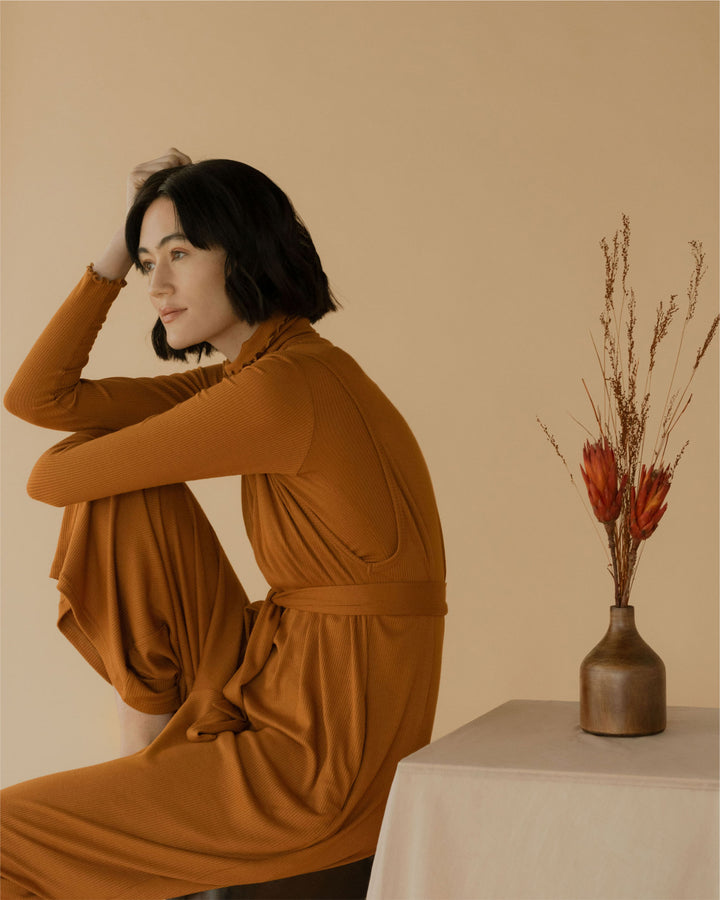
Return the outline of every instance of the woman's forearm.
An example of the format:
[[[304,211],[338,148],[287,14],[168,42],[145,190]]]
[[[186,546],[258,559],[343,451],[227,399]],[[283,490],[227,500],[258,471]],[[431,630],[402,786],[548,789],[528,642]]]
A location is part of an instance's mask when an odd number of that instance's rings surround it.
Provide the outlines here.
[[[78,392],[81,388],[80,377],[96,337],[111,305],[124,282],[103,280],[89,268],[79,283],[55,314],[29,352],[9,386],[4,398],[6,408],[15,415],[37,425],[64,430],[92,427],[92,422],[86,421],[79,408]]]
[[[130,378],[116,377],[93,380],[81,378],[96,336],[125,280],[104,279],[93,268],[87,270],[78,284],[58,310],[33,346],[8,387],[4,399],[5,406],[13,414],[36,425],[66,431],[85,431],[95,429],[114,431],[166,410],[223,379],[223,365],[199,367],[190,371],[147,378]]]
[[[92,266],[97,275],[112,281],[124,279],[132,266],[132,262],[126,246],[124,230],[124,226],[117,230],[102,254]]]

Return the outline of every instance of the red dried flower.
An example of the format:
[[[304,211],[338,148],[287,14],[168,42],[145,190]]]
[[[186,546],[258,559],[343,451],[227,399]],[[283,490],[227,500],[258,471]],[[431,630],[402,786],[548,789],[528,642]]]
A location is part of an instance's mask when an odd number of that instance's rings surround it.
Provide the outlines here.
[[[630,520],[630,530],[634,541],[638,543],[652,535],[667,508],[667,504],[662,505],[671,485],[670,472],[669,467],[661,467],[658,471],[652,468],[648,469],[643,465],[641,471],[637,492],[634,485],[631,489]]]
[[[614,452],[606,438],[602,438],[594,444],[586,443],[583,450],[583,458],[586,468],[580,467],[594,513],[600,522],[606,524],[614,522],[618,518],[621,508],[623,491],[627,481],[627,475],[623,476],[621,483],[618,487],[618,471]]]

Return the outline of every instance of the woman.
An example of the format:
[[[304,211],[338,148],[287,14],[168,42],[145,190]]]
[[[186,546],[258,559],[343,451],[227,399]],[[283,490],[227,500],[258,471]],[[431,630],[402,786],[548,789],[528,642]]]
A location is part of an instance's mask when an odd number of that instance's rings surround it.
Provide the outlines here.
[[[310,324],[335,306],[311,239],[283,192],[256,169],[224,159],[193,163],[175,150],[132,171],[128,220],[50,322],[14,379],[4,401],[12,412],[38,425],[75,432],[40,457],[27,486],[32,497],[66,509],[52,572],[61,591],[59,629],[119,695],[126,757],[16,785],[3,792],[3,897],[104,898],[164,898],[226,885],[260,882],[339,865],[372,856],[396,762],[429,740],[438,687],[445,603],[443,542],[430,480],[416,441],[399,413],[349,356],[319,336]],[[151,302],[160,315],[152,337],[159,356],[180,359],[219,350],[227,362],[155,378],[83,380],[79,376],[105,317],[133,263],[145,275]],[[259,566],[272,589],[265,600],[250,604],[186,480],[242,474],[242,514]]]

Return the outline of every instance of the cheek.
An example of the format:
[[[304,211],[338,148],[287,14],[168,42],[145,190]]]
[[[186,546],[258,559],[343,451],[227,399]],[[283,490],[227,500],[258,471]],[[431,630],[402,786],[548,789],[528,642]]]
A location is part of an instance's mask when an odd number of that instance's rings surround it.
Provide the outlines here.
[[[233,307],[231,300],[227,293],[223,282],[222,286],[216,293],[218,309],[222,309],[226,315],[231,316],[236,319],[239,318]]]

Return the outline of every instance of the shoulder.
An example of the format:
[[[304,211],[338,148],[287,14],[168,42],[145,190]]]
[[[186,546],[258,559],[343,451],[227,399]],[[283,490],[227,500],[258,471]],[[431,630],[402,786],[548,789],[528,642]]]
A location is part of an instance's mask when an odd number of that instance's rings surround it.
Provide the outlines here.
[[[268,353],[238,371],[227,374],[223,380],[228,402],[234,406],[238,402],[248,411],[253,410],[286,421],[299,417],[304,419],[313,417],[312,392],[304,364],[293,354],[283,351]]]

